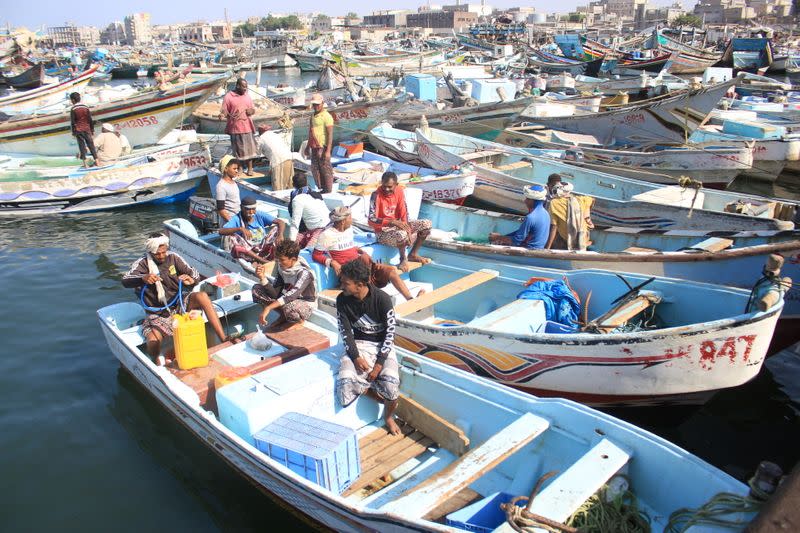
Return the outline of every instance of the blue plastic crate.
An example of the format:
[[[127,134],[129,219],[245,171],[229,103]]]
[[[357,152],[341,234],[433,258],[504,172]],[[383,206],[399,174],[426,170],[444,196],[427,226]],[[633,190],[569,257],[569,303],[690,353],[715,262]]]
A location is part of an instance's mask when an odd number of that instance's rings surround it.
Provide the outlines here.
[[[504,511],[500,508],[500,504],[507,503],[516,496],[503,492],[498,492],[492,494],[481,500],[450,514],[446,515],[446,525],[468,531],[483,532],[491,532],[502,524],[506,519]],[[522,507],[522,501],[516,505]]]
[[[414,95],[419,100],[437,102],[437,91],[436,78],[429,74],[414,73],[405,75],[405,83],[406,91]]]
[[[350,428],[306,415],[291,412],[283,415],[254,435],[256,447],[271,458],[283,464],[301,476],[339,494],[346,490],[361,474],[359,450],[356,432]]]

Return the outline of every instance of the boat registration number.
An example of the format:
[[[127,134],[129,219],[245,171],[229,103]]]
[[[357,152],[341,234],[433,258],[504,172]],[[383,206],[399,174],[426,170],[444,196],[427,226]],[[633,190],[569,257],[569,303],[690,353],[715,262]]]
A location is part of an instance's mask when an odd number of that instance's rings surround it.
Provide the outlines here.
[[[363,109],[354,109],[350,110],[346,110],[334,112],[331,113],[334,119],[339,120],[349,120],[363,118],[367,118],[368,116],[367,110]]]
[[[157,117],[153,116],[147,116],[128,120],[119,124],[119,128],[136,128],[140,127],[153,126],[159,124]]]

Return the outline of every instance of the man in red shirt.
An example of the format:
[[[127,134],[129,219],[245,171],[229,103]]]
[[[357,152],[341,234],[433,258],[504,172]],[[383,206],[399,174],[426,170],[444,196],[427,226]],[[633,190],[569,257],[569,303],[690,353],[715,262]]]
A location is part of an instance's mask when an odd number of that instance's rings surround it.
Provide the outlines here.
[[[79,150],[79,157],[83,162],[84,167],[88,166],[86,163],[87,147],[94,159],[94,164],[97,165],[97,152],[93,141],[94,122],[89,107],[84,104],[80,103],[81,95],[76,92],[70,93],[70,99],[73,105],[70,112],[71,127],[72,133],[76,138]]]
[[[236,159],[247,164],[246,174],[251,175],[253,171],[253,160],[259,156],[259,151],[255,138],[255,127],[251,117],[255,114],[254,104],[248,92],[248,85],[246,79],[238,78],[234,90],[229,92],[224,96],[219,115],[221,119],[227,119],[225,132],[230,135],[232,152]]]
[[[419,262],[423,264],[429,263],[430,259],[419,255],[418,251],[430,233],[432,225],[430,220],[408,220],[408,213],[403,188],[398,186],[398,178],[394,172],[385,172],[382,177],[382,185],[371,194],[368,221],[375,232],[379,243],[398,248],[400,255],[399,269],[405,272],[409,269],[408,261]],[[410,253],[406,256],[406,247],[412,246]]]

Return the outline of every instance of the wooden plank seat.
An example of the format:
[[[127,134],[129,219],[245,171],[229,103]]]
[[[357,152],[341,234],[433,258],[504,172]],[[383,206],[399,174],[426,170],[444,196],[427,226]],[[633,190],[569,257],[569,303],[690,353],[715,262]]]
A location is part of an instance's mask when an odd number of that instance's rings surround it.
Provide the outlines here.
[[[631,319],[653,305],[660,303],[662,299],[661,293],[657,291],[652,291],[642,290],[634,297],[620,302],[613,308],[591,322],[599,331],[608,332],[626,324]]]
[[[522,168],[526,168],[532,166],[532,163],[527,161],[515,161],[517,162],[510,163],[503,165],[495,166],[494,169],[500,171],[508,171]]]
[[[267,336],[275,342],[285,347],[285,351],[274,356],[244,367],[250,374],[256,374],[308,354],[322,350],[330,346],[330,339],[326,336],[305,326],[287,331],[268,332]],[[214,380],[218,373],[228,366],[213,358],[214,354],[233,345],[229,341],[209,347],[209,366],[186,370],[178,369],[176,361],[167,367],[172,373],[196,392],[200,400],[200,404],[208,409],[215,410],[216,406],[214,395]],[[245,340],[251,338],[256,332],[245,335]]]
[[[490,149],[486,150],[478,151],[462,154],[462,157],[466,160],[471,161],[479,159],[487,158],[502,154],[503,151],[496,149]]]
[[[430,292],[426,292],[418,297],[395,306],[395,312],[398,317],[402,317],[417,312],[483,283],[495,278],[499,275],[499,271],[483,269],[458,279],[446,285],[440,287]]]
[[[485,442],[469,451],[442,470],[406,492],[393,502],[381,509],[384,511],[415,517],[423,517],[435,510],[439,505],[448,500],[537,437],[549,427],[549,421],[530,413],[524,413],[510,424],[490,437]]]
[[[724,250],[730,247],[734,244],[734,241],[730,239],[712,237],[693,245],[688,249],[694,251],[703,251],[712,252],[712,253]]]
[[[632,246],[621,251],[624,253],[655,253],[659,251],[657,249]]]

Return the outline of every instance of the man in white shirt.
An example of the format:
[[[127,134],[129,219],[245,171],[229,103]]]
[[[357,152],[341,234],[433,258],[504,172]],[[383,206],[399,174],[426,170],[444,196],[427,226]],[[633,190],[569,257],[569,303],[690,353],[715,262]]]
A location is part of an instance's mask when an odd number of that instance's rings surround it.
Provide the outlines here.
[[[303,172],[293,177],[292,182],[294,189],[291,194],[289,204],[289,211],[291,220],[290,227],[289,240],[296,240],[301,249],[314,245],[319,235],[330,223],[330,211],[324,201],[320,192],[312,190],[307,186],[307,178]]]
[[[123,143],[121,139],[121,135],[116,133],[114,125],[107,123],[102,123],[101,133],[94,138],[94,144],[97,151],[97,166],[106,166],[117,162],[120,157],[124,154]],[[130,145],[125,138],[125,143],[130,151]]]
[[[261,154],[265,157],[269,159],[273,190],[283,190],[292,188],[292,179],[294,175],[293,157],[291,149],[279,134],[270,130],[270,126],[261,124],[258,128],[259,134],[258,146]]]

